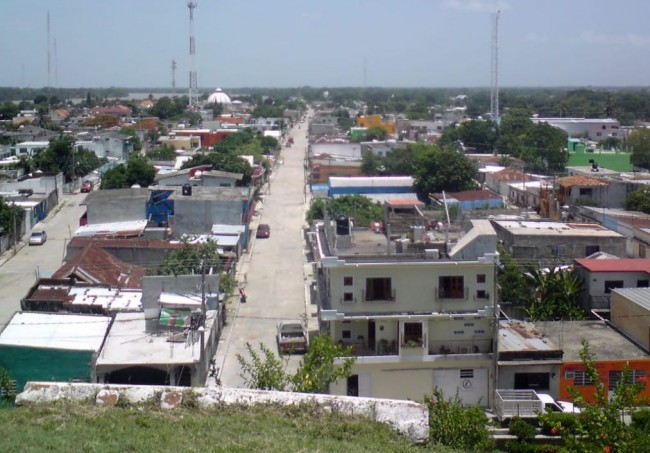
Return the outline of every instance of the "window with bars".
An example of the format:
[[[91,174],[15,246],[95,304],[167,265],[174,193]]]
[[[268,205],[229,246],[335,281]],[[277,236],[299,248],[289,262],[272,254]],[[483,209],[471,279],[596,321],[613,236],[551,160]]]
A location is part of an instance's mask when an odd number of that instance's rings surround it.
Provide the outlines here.
[[[608,389],[611,391],[615,390],[616,386],[624,379],[626,380],[628,384],[632,384],[636,382],[641,378],[645,377],[645,370],[627,370],[626,372],[621,370],[617,371],[613,370],[609,372],[609,376]]]
[[[573,379],[573,384],[576,386],[588,386],[593,385],[593,383],[585,371],[565,371],[565,379]]]

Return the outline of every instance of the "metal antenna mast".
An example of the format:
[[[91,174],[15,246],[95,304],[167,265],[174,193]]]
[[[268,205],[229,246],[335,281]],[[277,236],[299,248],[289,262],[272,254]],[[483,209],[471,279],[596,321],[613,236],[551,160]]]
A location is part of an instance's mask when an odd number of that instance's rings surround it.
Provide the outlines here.
[[[49,87],[51,84],[51,50],[50,41],[51,43],[50,36],[50,13],[48,9],[47,14],[47,73],[47,86]]]
[[[190,51],[190,64],[189,87],[189,107],[194,108],[198,106],[198,93],[197,74],[195,64],[195,48],[194,25],[194,17],[193,13],[195,8],[197,7],[197,3],[190,0],[187,4],[190,15],[190,39],[189,43]]]
[[[53,48],[54,68],[54,83],[55,87],[58,87],[58,65],[57,50],[56,31],[55,34],[53,41]]]
[[[500,122],[499,103],[498,67],[498,27],[500,11],[497,11],[493,18],[491,56],[491,104],[490,109],[491,119],[498,124]]]
[[[177,64],[175,60],[173,58],[171,63],[172,77],[172,88],[175,93],[176,85],[176,72]]]

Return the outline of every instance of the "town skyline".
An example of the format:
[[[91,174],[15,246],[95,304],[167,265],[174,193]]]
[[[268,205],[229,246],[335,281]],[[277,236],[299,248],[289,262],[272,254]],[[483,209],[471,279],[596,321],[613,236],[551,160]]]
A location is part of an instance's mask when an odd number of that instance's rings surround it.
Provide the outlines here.
[[[650,61],[645,57],[650,47],[650,35],[645,31],[644,18],[650,16],[650,4],[639,0],[624,0],[613,14],[607,2],[599,0],[549,1],[538,4],[523,1],[445,0],[434,1],[412,0],[400,8],[385,0],[348,2],[337,0],[305,3],[292,0],[278,0],[272,6],[260,0],[247,1],[245,12],[240,4],[203,0],[195,10],[196,67],[200,89],[223,87],[367,86],[404,87],[488,87],[490,83],[490,52],[493,14],[499,9],[499,78],[501,87],[646,86]],[[185,0],[165,0],[152,4],[119,0],[109,2],[69,0],[61,5],[43,0],[9,0],[3,3],[5,13],[0,20],[0,55],[4,63],[0,86],[41,87],[171,87],[172,83],[171,59],[177,62],[176,89],[188,87],[189,59],[189,13]],[[48,11],[50,16],[49,41],[46,24]]]

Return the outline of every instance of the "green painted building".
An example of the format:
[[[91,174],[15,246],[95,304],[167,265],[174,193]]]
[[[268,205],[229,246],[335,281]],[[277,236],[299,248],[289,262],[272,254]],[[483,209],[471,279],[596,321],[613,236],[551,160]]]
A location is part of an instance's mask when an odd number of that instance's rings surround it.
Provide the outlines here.
[[[56,314],[36,312],[17,312],[0,334],[0,367],[9,371],[16,383],[16,391],[21,392],[28,381],[70,381],[93,382],[95,374],[95,361],[104,341],[111,321],[110,317],[61,313]]]
[[[627,152],[598,149],[593,150],[587,147],[585,143],[578,139],[573,139],[569,138],[567,144],[567,148],[569,155],[568,161],[566,165],[568,167],[587,166],[591,165],[590,159],[596,161],[600,167],[619,172],[627,172],[632,171],[633,167],[630,160],[631,154]]]

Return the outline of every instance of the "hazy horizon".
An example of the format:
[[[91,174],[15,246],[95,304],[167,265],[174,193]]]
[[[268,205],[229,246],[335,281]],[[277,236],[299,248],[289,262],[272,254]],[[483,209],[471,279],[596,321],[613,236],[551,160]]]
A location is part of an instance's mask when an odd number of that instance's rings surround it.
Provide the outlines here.
[[[521,0],[407,0],[399,4],[386,0],[314,0],[310,2],[291,0],[232,2],[199,0],[194,19],[198,84],[203,92],[219,87],[292,88],[306,86],[328,88],[358,87],[482,89],[490,86],[490,58],[493,13],[500,9],[499,36],[499,81],[502,88],[641,87],[648,86],[650,35],[645,22],[650,15],[650,2],[643,0],[624,0],[614,3],[603,0],[546,0],[540,3]],[[0,86],[35,88],[49,86],[60,88],[154,87],[172,89],[171,59],[177,61],[176,86],[181,92],[188,85],[189,59],[189,14],[186,0],[159,0],[152,2],[77,0],[54,2],[47,0],[4,0],[0,28],[0,57],[3,62]],[[49,42],[46,21],[48,10],[50,14]],[[51,66],[48,77],[48,47]]]

